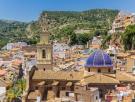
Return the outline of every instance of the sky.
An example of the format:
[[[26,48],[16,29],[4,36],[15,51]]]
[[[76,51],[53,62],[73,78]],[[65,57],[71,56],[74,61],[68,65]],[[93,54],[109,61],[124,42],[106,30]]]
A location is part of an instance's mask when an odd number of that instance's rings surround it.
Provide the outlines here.
[[[135,0],[0,0],[0,19],[13,20],[28,22],[35,20],[37,20],[40,14],[43,10],[54,11],[82,11],[91,9],[100,8],[116,9],[124,11],[135,12]]]

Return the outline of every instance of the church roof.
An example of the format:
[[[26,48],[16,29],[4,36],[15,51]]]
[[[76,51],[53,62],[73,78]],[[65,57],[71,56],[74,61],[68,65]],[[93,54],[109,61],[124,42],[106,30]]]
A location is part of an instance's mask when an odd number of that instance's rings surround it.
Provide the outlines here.
[[[40,95],[40,94],[38,90],[34,90],[36,91],[31,91],[28,95],[28,99],[36,100],[38,95],[39,97]]]
[[[0,87],[9,87],[12,83],[8,80],[4,80],[0,78]]]
[[[109,55],[103,51],[101,50],[97,50],[89,56],[86,62],[85,67],[113,67],[113,64],[111,59]]]
[[[135,76],[134,76],[130,73],[123,72],[117,71],[116,75],[116,79],[117,79],[122,82],[135,82]]]
[[[84,80],[83,80],[85,84],[119,84],[119,80],[116,79],[116,77],[114,77],[103,74],[99,73],[101,74],[97,73],[99,74],[94,74],[90,76],[84,78]]]
[[[33,80],[41,79],[42,80],[65,80],[78,81],[82,79],[83,77],[83,72],[67,72],[61,71],[57,72],[49,70],[44,71],[40,70],[36,70],[33,76]]]
[[[133,82],[135,81],[135,77],[132,75],[128,73],[124,72],[118,72],[115,74],[98,73],[89,74],[86,76],[84,76],[84,72],[67,72],[61,71],[57,72],[49,70],[46,71],[39,70],[35,71],[35,72],[32,79],[35,80],[55,80],[60,81],[60,80],[62,81],[63,80],[71,82],[73,81],[77,81],[81,83],[81,82],[85,84],[112,84],[116,85],[114,84],[119,84],[121,82]]]
[[[30,92],[28,96],[28,99],[33,99],[34,100],[35,99],[36,101],[37,97],[37,93],[35,92]]]

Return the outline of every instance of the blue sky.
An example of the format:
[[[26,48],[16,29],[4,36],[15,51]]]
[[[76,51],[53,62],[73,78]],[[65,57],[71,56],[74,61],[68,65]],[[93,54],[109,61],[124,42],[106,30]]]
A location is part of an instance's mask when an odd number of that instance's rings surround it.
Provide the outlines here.
[[[27,22],[38,19],[40,13],[44,10],[59,11],[57,10],[64,11],[69,11],[67,10],[74,11],[80,11],[97,8],[104,8],[113,9],[117,9],[125,11],[135,12],[135,0],[0,0],[0,19],[16,20],[21,21],[25,21]]]

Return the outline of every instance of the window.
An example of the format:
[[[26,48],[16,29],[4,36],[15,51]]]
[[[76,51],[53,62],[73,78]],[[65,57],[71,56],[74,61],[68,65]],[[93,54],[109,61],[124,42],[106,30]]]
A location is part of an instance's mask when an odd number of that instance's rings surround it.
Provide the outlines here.
[[[45,71],[47,69],[44,68],[43,70]]]
[[[108,72],[111,72],[111,69],[109,67]]]
[[[66,92],[66,96],[69,96],[69,92]]]
[[[88,68],[88,72],[90,72],[90,68]]]
[[[98,73],[101,73],[101,69],[98,69]]]
[[[42,58],[46,58],[46,52],[43,48],[42,53]]]
[[[61,87],[61,90],[65,90],[65,87]]]
[[[98,100],[98,96],[96,96],[96,100]]]

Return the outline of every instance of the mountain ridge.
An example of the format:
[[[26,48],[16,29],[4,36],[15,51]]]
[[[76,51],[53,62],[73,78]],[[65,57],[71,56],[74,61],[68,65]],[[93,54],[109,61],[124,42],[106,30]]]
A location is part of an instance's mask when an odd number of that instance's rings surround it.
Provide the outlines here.
[[[54,37],[57,38],[56,36],[61,35],[63,36],[61,30],[62,30],[68,27],[72,28],[73,30],[82,29],[87,29],[91,31],[94,31],[98,29],[101,30],[108,30],[112,23],[116,15],[118,14],[119,10],[103,9],[90,9],[92,10],[78,11],[43,11],[40,15],[40,16],[44,16],[45,13],[48,13],[49,24],[50,32],[55,35],[57,35]],[[38,21],[24,22],[17,21],[11,20],[0,20],[0,47],[9,42],[20,41],[25,41],[31,44],[36,44],[39,39],[40,27],[38,23]],[[4,38],[8,40],[6,40],[4,41]],[[2,43],[3,41],[6,43]],[[9,37],[6,37],[7,36]]]

